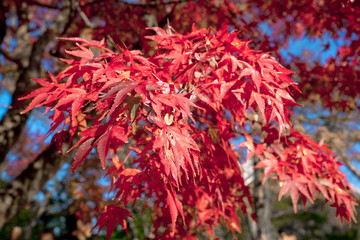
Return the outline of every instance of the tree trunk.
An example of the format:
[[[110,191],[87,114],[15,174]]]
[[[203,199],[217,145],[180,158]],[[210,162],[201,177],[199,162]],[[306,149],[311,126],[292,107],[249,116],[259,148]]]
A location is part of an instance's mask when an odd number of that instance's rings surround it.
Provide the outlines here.
[[[12,102],[7,112],[0,121],[0,174],[5,168],[5,157],[16,142],[26,123],[31,113],[19,114],[26,106],[26,102],[17,99],[29,93],[27,92],[37,84],[30,79],[40,77],[43,70],[41,67],[44,54],[49,43],[54,40],[55,36],[64,30],[65,26],[70,20],[71,9],[69,4],[65,4],[63,8],[58,12],[53,22],[37,39],[33,45],[30,44],[27,37],[29,33],[27,27],[27,22],[23,23],[19,27],[18,32],[22,37],[18,39],[18,45],[16,53],[10,53],[5,56],[10,60],[13,60],[18,66],[18,70],[19,74],[15,84],[15,89],[12,95]],[[0,229],[10,220],[28,203],[32,201],[34,196],[39,192],[46,182],[53,177],[66,160],[66,159],[57,152],[54,145],[51,145],[43,152],[14,180],[0,190]],[[1,26],[3,23],[4,13],[0,14]],[[68,149],[68,147],[65,143],[64,147]],[[3,4],[0,9],[4,9]]]
[[[6,186],[0,190],[0,231],[4,225],[12,219],[27,203],[31,202],[36,194],[40,191],[47,181],[51,179],[70,156],[70,155],[61,156],[55,147],[55,144],[52,144],[38,156],[36,160],[29,165],[20,175]],[[63,153],[66,153],[70,146],[69,144],[65,143],[63,145]],[[79,139],[75,137],[73,143]]]
[[[31,52],[24,49],[20,49],[18,52],[25,54],[14,57],[15,58],[20,58],[22,63],[19,67],[19,71],[20,73],[15,85],[15,90],[12,96],[12,102],[7,112],[1,120],[0,125],[0,172],[4,171],[4,165],[3,163],[9,151],[16,141],[24,127],[30,115],[30,113],[20,115],[20,112],[24,110],[26,106],[26,101],[17,99],[24,96],[30,92],[28,91],[35,87],[36,83],[37,82],[31,81],[31,78],[39,78],[41,75],[41,61],[47,46],[64,27],[69,20],[70,12],[70,7],[68,6],[62,9],[47,30],[43,34],[39,36],[37,40],[32,47],[27,43],[19,43],[19,46],[25,48],[31,48]],[[30,52],[30,56],[26,56],[27,52]],[[28,34],[26,31],[24,34]]]
[[[264,170],[259,168],[254,170],[253,192],[254,202],[254,207],[257,218],[257,222],[251,221],[250,223],[250,227],[252,239],[257,240],[271,240],[276,238],[276,232],[274,227],[271,221],[272,207],[272,192],[269,185],[268,180],[262,185],[262,181],[264,174]],[[256,157],[254,157],[254,166],[258,162]]]

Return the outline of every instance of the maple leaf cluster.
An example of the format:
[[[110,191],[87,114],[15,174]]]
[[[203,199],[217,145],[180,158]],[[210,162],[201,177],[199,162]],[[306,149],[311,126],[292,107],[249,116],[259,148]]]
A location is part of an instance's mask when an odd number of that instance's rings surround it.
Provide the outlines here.
[[[43,86],[24,98],[34,98],[24,112],[40,106],[46,106],[46,112],[51,111],[51,131],[55,131],[59,126],[63,128],[54,138],[59,148],[64,140],[63,133],[68,132],[71,140],[77,133],[81,138],[72,148],[78,147],[72,167],[73,172],[95,148],[103,168],[112,163],[107,174],[111,176],[111,190],[116,193],[114,203],[103,209],[104,213],[98,220],[99,231],[106,225],[108,239],[118,223],[126,230],[126,217],[132,216],[126,208],[127,204],[141,199],[152,207],[155,233],[159,238],[194,237],[197,226],[211,234],[213,227],[222,219],[231,231],[241,231],[238,209],[245,213],[251,209],[252,201],[250,192],[244,181],[238,155],[231,143],[232,139],[241,135],[247,140],[239,145],[247,148],[247,159],[256,154],[261,160],[257,167],[265,167],[264,181],[271,174],[282,183],[281,196],[289,191],[295,208],[300,195],[305,204],[307,199],[313,201],[318,191],[337,208],[337,214],[343,219],[356,221],[353,211],[355,204],[348,182],[338,168],[339,164],[331,151],[324,146],[293,130],[289,118],[290,108],[298,105],[291,96],[291,91],[298,88],[289,76],[293,72],[284,68],[270,54],[254,51],[248,46],[249,42],[238,40],[236,32],[229,33],[226,28],[219,30],[193,28],[192,32],[184,35],[177,33],[170,27],[165,31],[159,28],[152,28],[157,35],[146,37],[155,44],[156,53],[147,58],[139,51],[118,46],[121,53],[116,53],[109,49],[104,41],[91,41],[78,38],[64,39],[76,42],[77,47],[67,52],[72,59],[60,59],[70,65],[56,76],[50,75],[50,79],[33,79]],[[265,135],[257,144],[248,133],[246,123],[250,115],[255,116]],[[130,139],[134,140],[130,148],[135,159],[129,165],[117,158],[116,151],[126,143],[131,143]]]

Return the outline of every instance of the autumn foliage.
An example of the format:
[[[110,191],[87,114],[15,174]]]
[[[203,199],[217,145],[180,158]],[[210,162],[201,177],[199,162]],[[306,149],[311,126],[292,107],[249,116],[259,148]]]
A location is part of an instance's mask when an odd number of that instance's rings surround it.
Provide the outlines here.
[[[354,202],[349,184],[339,169],[340,164],[331,150],[321,143],[317,143],[293,129],[291,122],[292,108],[298,105],[292,97],[293,92],[300,92],[290,76],[293,72],[283,67],[277,60],[267,53],[253,50],[248,46],[249,42],[240,40],[236,31],[229,33],[225,26],[222,30],[193,28],[190,33],[183,35],[170,28],[152,28],[157,34],[146,37],[157,51],[148,58],[137,50],[130,50],[119,43],[117,52],[110,50],[104,41],[93,41],[76,38],[61,39],[76,42],[76,48],[67,51],[70,59],[60,59],[69,66],[58,74],[47,79],[34,79],[42,86],[24,98],[33,98],[25,112],[42,105],[52,113],[51,131],[58,131],[53,138],[59,149],[68,133],[71,140],[76,134],[82,137],[72,148],[78,147],[72,167],[73,173],[95,148],[102,167],[108,168],[107,173],[111,178],[111,189],[115,194],[114,202],[103,209],[97,224],[101,230],[106,225],[108,239],[118,223],[126,230],[126,217],[131,215],[126,204],[135,204],[140,198],[143,205],[152,207],[156,237],[165,239],[179,237],[190,239],[195,236],[194,227],[200,227],[211,234],[215,225],[224,222],[229,230],[241,232],[239,210],[246,213],[252,210],[252,199],[249,188],[245,185],[239,160],[238,148],[245,147],[248,159],[255,156],[261,160],[256,167],[265,169],[264,181],[269,177],[277,179],[281,187],[279,198],[290,192],[295,212],[299,196],[305,205],[307,200],[313,202],[319,193],[336,208],[336,214],[349,222],[354,219]],[[116,154],[118,148],[129,142],[133,160],[119,159]],[[250,136],[248,132],[255,124],[261,129],[259,136]],[[245,140],[236,147],[233,140],[241,137]]]

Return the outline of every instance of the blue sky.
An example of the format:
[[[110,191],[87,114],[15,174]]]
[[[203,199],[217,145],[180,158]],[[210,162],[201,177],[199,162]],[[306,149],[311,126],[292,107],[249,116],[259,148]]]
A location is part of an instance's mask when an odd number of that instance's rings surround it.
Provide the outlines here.
[[[10,103],[11,103],[11,96],[7,90],[3,88],[0,88],[0,95],[1,99],[0,104],[0,120],[6,112]],[[0,75],[0,80],[2,77],[2,75]]]

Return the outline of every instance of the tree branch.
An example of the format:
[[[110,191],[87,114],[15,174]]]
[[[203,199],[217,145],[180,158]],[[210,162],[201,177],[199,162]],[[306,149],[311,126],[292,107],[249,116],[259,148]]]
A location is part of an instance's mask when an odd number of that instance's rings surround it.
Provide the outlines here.
[[[35,5],[46,8],[52,9],[56,9],[60,10],[61,8],[57,5],[52,5],[41,3],[35,0],[27,0],[27,3],[34,5]]]
[[[7,50],[0,48],[0,54],[2,54],[5,58],[6,59],[17,64],[20,68],[22,66],[22,62],[21,62],[20,58],[17,58],[7,51]]]
[[[351,162],[348,158],[344,158],[342,159],[345,164],[349,169],[352,173],[360,179],[360,172]]]
[[[87,16],[82,10],[78,2],[74,3],[75,5],[75,7],[77,11],[85,23],[87,27],[92,28],[94,28],[94,24],[91,22]]]

